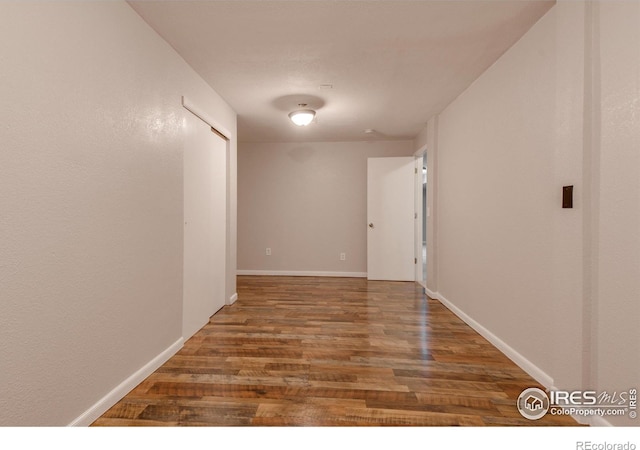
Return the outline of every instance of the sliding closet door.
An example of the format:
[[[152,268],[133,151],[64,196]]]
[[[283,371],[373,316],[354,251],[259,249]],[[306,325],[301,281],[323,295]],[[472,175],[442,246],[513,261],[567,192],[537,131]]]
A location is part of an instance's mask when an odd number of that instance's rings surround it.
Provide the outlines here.
[[[225,305],[225,253],[226,231],[226,173],[227,141],[214,132],[211,127],[189,113],[186,118],[188,136],[184,150],[184,269],[183,292],[183,336],[185,340],[189,338],[203,326],[214,313]]]

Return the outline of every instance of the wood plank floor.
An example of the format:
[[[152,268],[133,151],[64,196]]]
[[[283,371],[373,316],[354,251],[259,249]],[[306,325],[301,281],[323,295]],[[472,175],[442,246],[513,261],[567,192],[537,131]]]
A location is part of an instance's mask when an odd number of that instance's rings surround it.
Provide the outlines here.
[[[570,418],[547,415],[538,421],[525,420],[516,409],[516,399],[523,389],[539,385],[488,342],[438,302],[427,298],[418,284],[402,282],[371,282],[363,279],[296,277],[238,277],[239,300],[233,305],[224,307],[172,358],[96,421],[93,426],[444,426],[578,425]]]

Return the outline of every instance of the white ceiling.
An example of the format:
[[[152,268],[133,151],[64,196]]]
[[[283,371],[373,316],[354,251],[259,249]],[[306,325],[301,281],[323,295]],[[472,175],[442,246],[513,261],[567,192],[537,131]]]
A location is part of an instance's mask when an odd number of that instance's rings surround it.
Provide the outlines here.
[[[265,0],[205,1],[131,0],[130,5],[238,112],[238,133],[240,141],[264,142],[291,141],[339,141],[377,139],[413,139],[429,118],[443,109],[515,42],[553,5],[554,1],[508,0],[471,1],[399,0]],[[299,102],[318,110],[315,122],[307,127],[295,127],[286,116]],[[374,129],[375,133],[365,134],[364,129]]]

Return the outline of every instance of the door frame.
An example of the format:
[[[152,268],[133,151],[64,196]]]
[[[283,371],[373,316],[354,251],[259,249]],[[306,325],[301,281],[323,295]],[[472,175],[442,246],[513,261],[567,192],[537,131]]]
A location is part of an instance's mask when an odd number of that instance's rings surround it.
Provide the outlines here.
[[[423,211],[423,201],[428,206],[428,194],[423,191],[423,179],[422,168],[427,166],[427,145],[425,144],[414,153],[415,163],[415,183],[414,206],[415,211],[414,242],[414,248],[416,264],[415,271],[415,282],[426,288],[427,286],[427,278],[424,274],[424,268],[422,255],[423,247],[423,238],[426,243],[426,230],[424,230],[425,235],[423,237],[423,222],[427,222],[425,216],[426,211]],[[427,266],[429,259],[429,252],[427,247]]]

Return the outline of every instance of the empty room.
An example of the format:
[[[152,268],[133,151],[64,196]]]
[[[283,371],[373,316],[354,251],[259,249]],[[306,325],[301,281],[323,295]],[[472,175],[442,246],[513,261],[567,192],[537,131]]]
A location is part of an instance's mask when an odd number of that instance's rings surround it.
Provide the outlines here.
[[[130,0],[62,1],[0,1],[0,299],[0,426],[5,427],[295,427],[529,428],[633,430],[637,425],[637,392],[640,377],[640,1],[321,0],[201,1]]]

